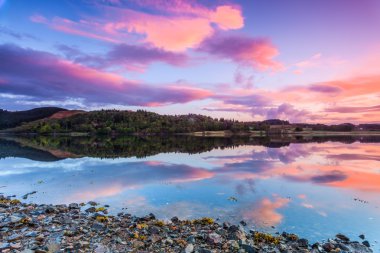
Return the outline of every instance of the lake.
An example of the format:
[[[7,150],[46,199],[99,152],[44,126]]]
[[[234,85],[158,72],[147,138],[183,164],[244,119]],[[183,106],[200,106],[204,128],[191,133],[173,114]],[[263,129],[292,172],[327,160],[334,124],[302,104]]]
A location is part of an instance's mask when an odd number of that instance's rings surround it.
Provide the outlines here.
[[[120,138],[60,137],[3,137],[0,141],[0,194],[15,195],[19,198],[28,193],[38,191],[22,201],[29,202],[58,204],[63,203],[95,201],[112,206],[108,209],[114,213],[124,211],[137,215],[143,215],[153,212],[159,219],[169,219],[174,216],[190,219],[206,216],[233,223],[243,220],[248,223],[247,227],[272,233],[285,231],[298,234],[313,242],[343,233],[355,240],[361,241],[358,236],[364,233],[377,253],[380,248],[380,142],[379,137],[354,137],[350,136],[302,138],[291,137],[263,138],[212,138],[181,136],[165,137],[124,137]]]

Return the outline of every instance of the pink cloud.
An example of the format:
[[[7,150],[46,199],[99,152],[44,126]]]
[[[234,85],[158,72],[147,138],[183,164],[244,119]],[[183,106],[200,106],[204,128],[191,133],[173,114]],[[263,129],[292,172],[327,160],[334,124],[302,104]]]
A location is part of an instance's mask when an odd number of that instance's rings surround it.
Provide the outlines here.
[[[276,57],[279,53],[278,49],[267,39],[244,37],[246,36],[225,36],[217,35],[209,38],[202,42],[198,49],[200,51],[223,58],[229,59],[243,65],[249,66],[262,71],[267,70],[278,71],[283,69],[283,65],[272,58]]]
[[[254,221],[254,223],[264,227],[276,226],[283,220],[283,215],[276,210],[286,206],[290,201],[290,200],[286,198],[277,197],[272,202],[269,198],[265,198],[257,205],[253,207],[250,211],[244,211],[243,216],[246,220],[250,220]]]
[[[0,56],[2,60],[0,63],[0,79],[5,80],[2,84],[2,92],[17,95],[26,95],[33,97],[37,100],[43,100],[47,98],[50,100],[64,100],[68,98],[72,98],[83,99],[86,103],[109,104],[136,105],[145,105],[156,104],[163,105],[175,103],[183,103],[206,98],[213,94],[209,91],[199,88],[185,87],[181,87],[174,85],[156,87],[130,80],[128,80],[121,76],[81,65],[67,60],[63,60],[52,54],[34,50],[21,48],[13,45],[0,45]]]
[[[30,19],[32,22],[39,23],[46,23],[48,21],[44,16],[37,14],[32,16],[31,15]]]
[[[299,194],[297,197],[301,199],[306,199],[307,197],[307,195],[303,194]]]
[[[220,88],[217,93],[213,98],[219,102],[211,104],[203,109],[210,111],[241,112],[249,114],[257,120],[273,118],[277,118],[290,121],[294,123],[302,122],[314,122],[332,124],[337,123],[354,122],[352,123],[380,122],[379,98],[380,96],[380,75],[367,75],[310,84],[308,85],[288,86],[278,90],[255,89],[247,90],[243,90],[235,88],[225,87]]]
[[[302,74],[304,70],[314,68],[328,67],[330,68],[340,66],[347,62],[343,60],[335,57],[323,57],[321,53],[317,53],[308,59],[295,63],[294,65],[297,69],[292,72],[295,74]]]
[[[301,206],[303,206],[305,208],[310,209],[314,209],[314,206],[310,204],[306,203],[302,203]]]
[[[195,2],[192,4],[180,1],[159,2],[151,1],[136,1],[141,5],[153,10],[155,12],[145,13],[134,10],[121,4],[116,4],[116,6],[101,6],[100,8],[103,14],[99,17],[91,17],[77,21],[56,17],[49,21],[44,17],[36,15],[31,17],[31,21],[45,24],[54,29],[68,33],[100,40],[117,43],[126,42],[126,40],[136,39],[140,42],[148,43],[156,47],[171,51],[183,51],[190,48],[194,48],[198,45],[206,38],[210,36],[216,31],[217,27],[221,30],[240,29],[244,24],[240,8],[232,5],[223,5],[212,8],[207,8]],[[171,6],[166,9],[161,6]]]
[[[244,21],[242,17],[241,10],[232,6],[226,5],[222,6],[218,6],[215,11],[210,14],[211,21],[219,25],[220,28],[224,30],[237,29],[241,29],[244,25]]]
[[[244,25],[244,21],[241,10],[240,6],[236,5],[224,5],[216,6],[216,8],[208,8],[200,4],[194,0],[187,1],[175,0],[135,0],[139,5],[148,8],[153,8],[169,14],[175,14],[180,15],[201,17],[207,19],[211,22],[218,25],[222,30],[241,29]]]

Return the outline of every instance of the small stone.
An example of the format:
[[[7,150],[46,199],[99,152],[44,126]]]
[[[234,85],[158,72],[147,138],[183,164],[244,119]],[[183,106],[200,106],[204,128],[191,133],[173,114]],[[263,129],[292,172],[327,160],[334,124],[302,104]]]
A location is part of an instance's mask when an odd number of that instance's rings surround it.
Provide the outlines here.
[[[350,240],[348,237],[342,234],[337,234],[336,237],[337,238],[345,242],[349,242]]]
[[[308,240],[306,239],[300,239],[296,242],[298,242],[298,246],[302,248],[308,248]]]
[[[1,244],[0,245],[0,250],[2,250],[10,248],[10,244],[8,243],[3,243]]]
[[[365,235],[363,234],[362,234],[358,236],[360,237],[359,238],[363,240],[365,239]]]
[[[20,252],[21,253],[32,253],[34,252],[30,249],[26,249]]]
[[[79,204],[75,203],[71,203],[70,205],[69,203],[69,209],[80,209]]]
[[[21,247],[21,243],[12,243],[10,246],[11,249],[20,249]]]
[[[243,226],[247,226],[247,223],[243,220],[239,222],[241,223],[240,224]]]
[[[150,238],[153,244],[154,243],[155,243],[161,240],[162,238],[159,236],[155,234],[153,234]]]
[[[178,223],[179,222],[179,218],[177,216],[173,216],[175,217],[171,218],[171,221],[174,223]]]
[[[186,239],[187,241],[188,242],[194,244],[196,241],[194,236],[190,236]]]
[[[200,252],[198,253],[212,253],[212,251],[208,249],[202,248],[201,247],[198,251]]]
[[[229,240],[228,243],[234,251],[238,250],[240,248],[239,243],[235,240]]]
[[[58,211],[54,208],[55,207],[49,206],[45,209],[46,214],[47,212],[48,214],[57,212]]]
[[[92,206],[92,207],[86,209],[85,212],[92,213],[96,212],[96,208]]]
[[[10,222],[15,223],[17,223],[21,221],[23,219],[21,217],[13,215],[11,215],[10,218]]]
[[[144,245],[144,242],[140,241],[134,241],[133,243],[133,247],[137,249],[140,248],[144,247],[145,243]]]
[[[224,229],[228,229],[231,225],[230,223],[226,222],[224,222],[222,226],[223,226]]]
[[[254,247],[250,245],[246,244],[242,244],[241,247],[241,248],[245,250],[246,253],[256,253],[256,251]]]
[[[152,226],[148,228],[148,231],[152,234],[159,234],[160,232],[160,228],[156,226]]]
[[[9,241],[7,242],[11,242],[16,241],[20,239],[21,239],[22,236],[19,234],[11,234],[13,235],[9,236],[7,240]]]
[[[362,244],[369,248],[370,247],[370,243],[366,240],[367,241],[363,241]]]
[[[107,250],[103,244],[96,244],[95,253],[106,253],[107,251]]]
[[[338,246],[341,250],[349,252],[347,251],[351,250],[345,245],[341,243],[339,243]]]
[[[95,230],[99,231],[100,230],[104,230],[105,229],[105,225],[102,223],[97,222],[93,224],[92,229]]]
[[[193,243],[192,245],[191,243],[187,245],[185,249],[185,253],[192,253],[194,249]]]
[[[25,237],[36,237],[38,235],[37,232],[33,231],[27,233],[26,232]]]
[[[327,243],[326,243],[322,245],[323,249],[327,251],[328,252],[332,251],[334,248],[335,250],[335,248],[334,244],[333,244],[329,242]]]
[[[215,244],[222,243],[222,239],[220,235],[216,233],[210,233],[208,236],[208,241],[211,243]]]

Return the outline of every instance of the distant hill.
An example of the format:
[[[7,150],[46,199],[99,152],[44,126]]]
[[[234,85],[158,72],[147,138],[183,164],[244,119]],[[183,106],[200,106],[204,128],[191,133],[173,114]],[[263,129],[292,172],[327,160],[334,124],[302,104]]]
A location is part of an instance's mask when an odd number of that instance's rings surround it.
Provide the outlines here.
[[[357,126],[349,123],[334,125],[299,123],[294,124],[284,120],[273,119],[262,121],[258,121],[244,122],[231,119],[226,119],[222,118],[218,119],[207,116],[195,114],[179,115],[160,115],[160,114],[143,110],[132,111],[128,110],[106,110],[92,111],[88,112],[75,110],[69,110],[53,107],[46,107],[26,111],[12,112],[0,110],[0,129],[2,132],[17,133],[57,134],[56,133],[70,134],[77,133],[88,135],[104,135],[131,134],[144,135],[188,133],[197,133],[204,134],[204,132],[213,133],[223,133],[227,135],[234,134],[249,134],[253,131],[260,131],[259,134],[265,133],[274,134],[281,134],[294,132],[298,133],[312,131],[348,132],[359,131],[380,131],[380,124],[363,124]]]
[[[21,125],[21,124],[49,117],[53,115],[58,112],[67,111],[66,109],[55,107],[42,107],[24,111],[15,111],[13,112],[0,109],[0,129],[4,129],[16,127]]]

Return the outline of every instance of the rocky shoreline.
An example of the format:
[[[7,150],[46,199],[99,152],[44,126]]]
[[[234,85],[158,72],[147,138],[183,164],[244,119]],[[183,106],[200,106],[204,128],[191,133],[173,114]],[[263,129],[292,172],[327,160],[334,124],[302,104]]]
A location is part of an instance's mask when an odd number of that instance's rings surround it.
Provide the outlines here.
[[[308,240],[300,238],[296,235],[287,233],[273,235],[245,229],[246,224],[242,221],[240,225],[232,225],[227,223],[219,224],[209,217],[195,220],[180,220],[174,216],[169,222],[158,220],[152,213],[142,218],[123,213],[114,216],[107,213],[107,206],[101,206],[94,202],[90,202],[86,204],[54,205],[47,205],[27,204],[11,198],[0,195],[0,253],[21,252],[25,253],[70,252],[94,252],[98,253],[113,252],[165,252],[204,253],[225,252],[254,253],[258,252],[279,253],[301,252],[306,253],[342,252],[365,253],[373,252],[368,242],[362,235],[363,243],[352,241],[343,234],[339,234],[334,238],[323,242],[310,245]]]

